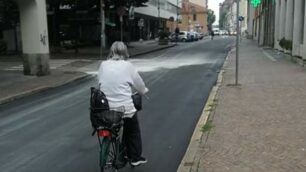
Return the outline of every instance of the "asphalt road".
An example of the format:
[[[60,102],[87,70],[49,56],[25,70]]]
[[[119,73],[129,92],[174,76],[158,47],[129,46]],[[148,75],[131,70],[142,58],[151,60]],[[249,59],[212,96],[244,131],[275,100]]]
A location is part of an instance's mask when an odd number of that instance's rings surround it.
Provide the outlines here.
[[[234,38],[218,38],[212,41],[207,40],[189,43],[183,43],[176,47],[131,59],[142,75],[150,91],[148,95],[150,99],[144,101],[144,110],[139,113],[139,118],[141,125],[143,141],[143,155],[149,160],[147,164],[133,169],[128,166],[120,171],[125,172],[131,171],[136,172],[175,172],[186,150],[195,126],[212,87],[216,81],[218,72],[230,47],[233,43]],[[96,86],[96,81],[93,79],[74,83],[34,95],[0,106],[0,172],[98,172],[98,142],[96,138],[91,136],[91,128],[89,118],[89,86]]]

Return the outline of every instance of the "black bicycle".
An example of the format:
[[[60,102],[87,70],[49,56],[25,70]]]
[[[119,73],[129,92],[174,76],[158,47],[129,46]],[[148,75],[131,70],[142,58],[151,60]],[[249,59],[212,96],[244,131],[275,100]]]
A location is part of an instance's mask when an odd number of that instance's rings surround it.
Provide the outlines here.
[[[123,106],[121,107],[109,109],[108,101],[104,93],[97,88],[91,87],[90,108],[90,119],[94,130],[92,134],[93,135],[97,133],[100,149],[99,157],[100,161],[99,163],[101,172],[114,172],[121,168],[123,168],[129,160],[126,155],[126,149],[123,143],[122,144],[123,126],[124,122],[123,117],[125,110]],[[137,93],[132,95],[133,102],[137,111],[142,109],[141,103],[142,104],[141,96]],[[133,167],[133,165],[130,166]]]
[[[122,143],[123,121],[123,112],[113,111],[105,111],[101,114],[101,118],[103,121],[104,125],[101,126],[97,128],[97,135],[99,143],[100,149],[100,166],[101,172],[114,172],[121,168],[123,168],[126,164],[128,160],[127,159],[125,155],[126,154],[126,150],[123,143]]]

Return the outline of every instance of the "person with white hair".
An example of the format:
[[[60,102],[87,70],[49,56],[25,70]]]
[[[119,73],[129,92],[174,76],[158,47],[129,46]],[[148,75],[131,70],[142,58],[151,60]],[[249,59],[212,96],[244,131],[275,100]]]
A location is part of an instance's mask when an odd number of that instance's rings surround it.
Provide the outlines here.
[[[144,84],[143,80],[136,69],[128,60],[129,56],[128,51],[126,45],[122,42],[116,41],[111,46],[109,55],[107,60],[102,62],[100,65],[98,73],[98,81],[100,85],[100,90],[105,94],[111,110],[113,108],[124,107],[125,110],[123,118],[124,118],[123,143],[125,144],[127,151],[127,155],[130,160],[131,165],[136,166],[143,164],[147,162],[146,158],[142,157],[142,145],[140,129],[138,120],[137,115],[137,111],[134,106],[132,98],[132,88],[142,95],[148,92],[148,88]]]

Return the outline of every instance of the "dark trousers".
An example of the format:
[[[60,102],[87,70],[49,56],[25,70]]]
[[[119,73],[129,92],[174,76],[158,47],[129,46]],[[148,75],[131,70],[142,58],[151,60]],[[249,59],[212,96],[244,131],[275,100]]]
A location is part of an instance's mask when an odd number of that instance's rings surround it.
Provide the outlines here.
[[[123,137],[123,141],[126,147],[127,151],[127,155],[130,159],[134,160],[139,158],[141,156],[142,152],[142,145],[140,129],[138,120],[137,116],[137,112],[132,118],[124,118],[124,124]]]

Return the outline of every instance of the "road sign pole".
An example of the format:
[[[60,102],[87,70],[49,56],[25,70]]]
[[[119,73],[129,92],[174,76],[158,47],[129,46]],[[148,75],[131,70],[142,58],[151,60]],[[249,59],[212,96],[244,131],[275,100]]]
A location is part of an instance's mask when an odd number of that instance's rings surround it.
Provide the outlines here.
[[[236,65],[235,80],[235,84],[237,87],[238,83],[238,75],[239,69],[238,71],[239,65],[239,37],[240,33],[239,20],[239,1],[241,0],[237,0],[237,11],[236,18],[237,16],[236,21],[236,33],[237,31],[236,36]]]

